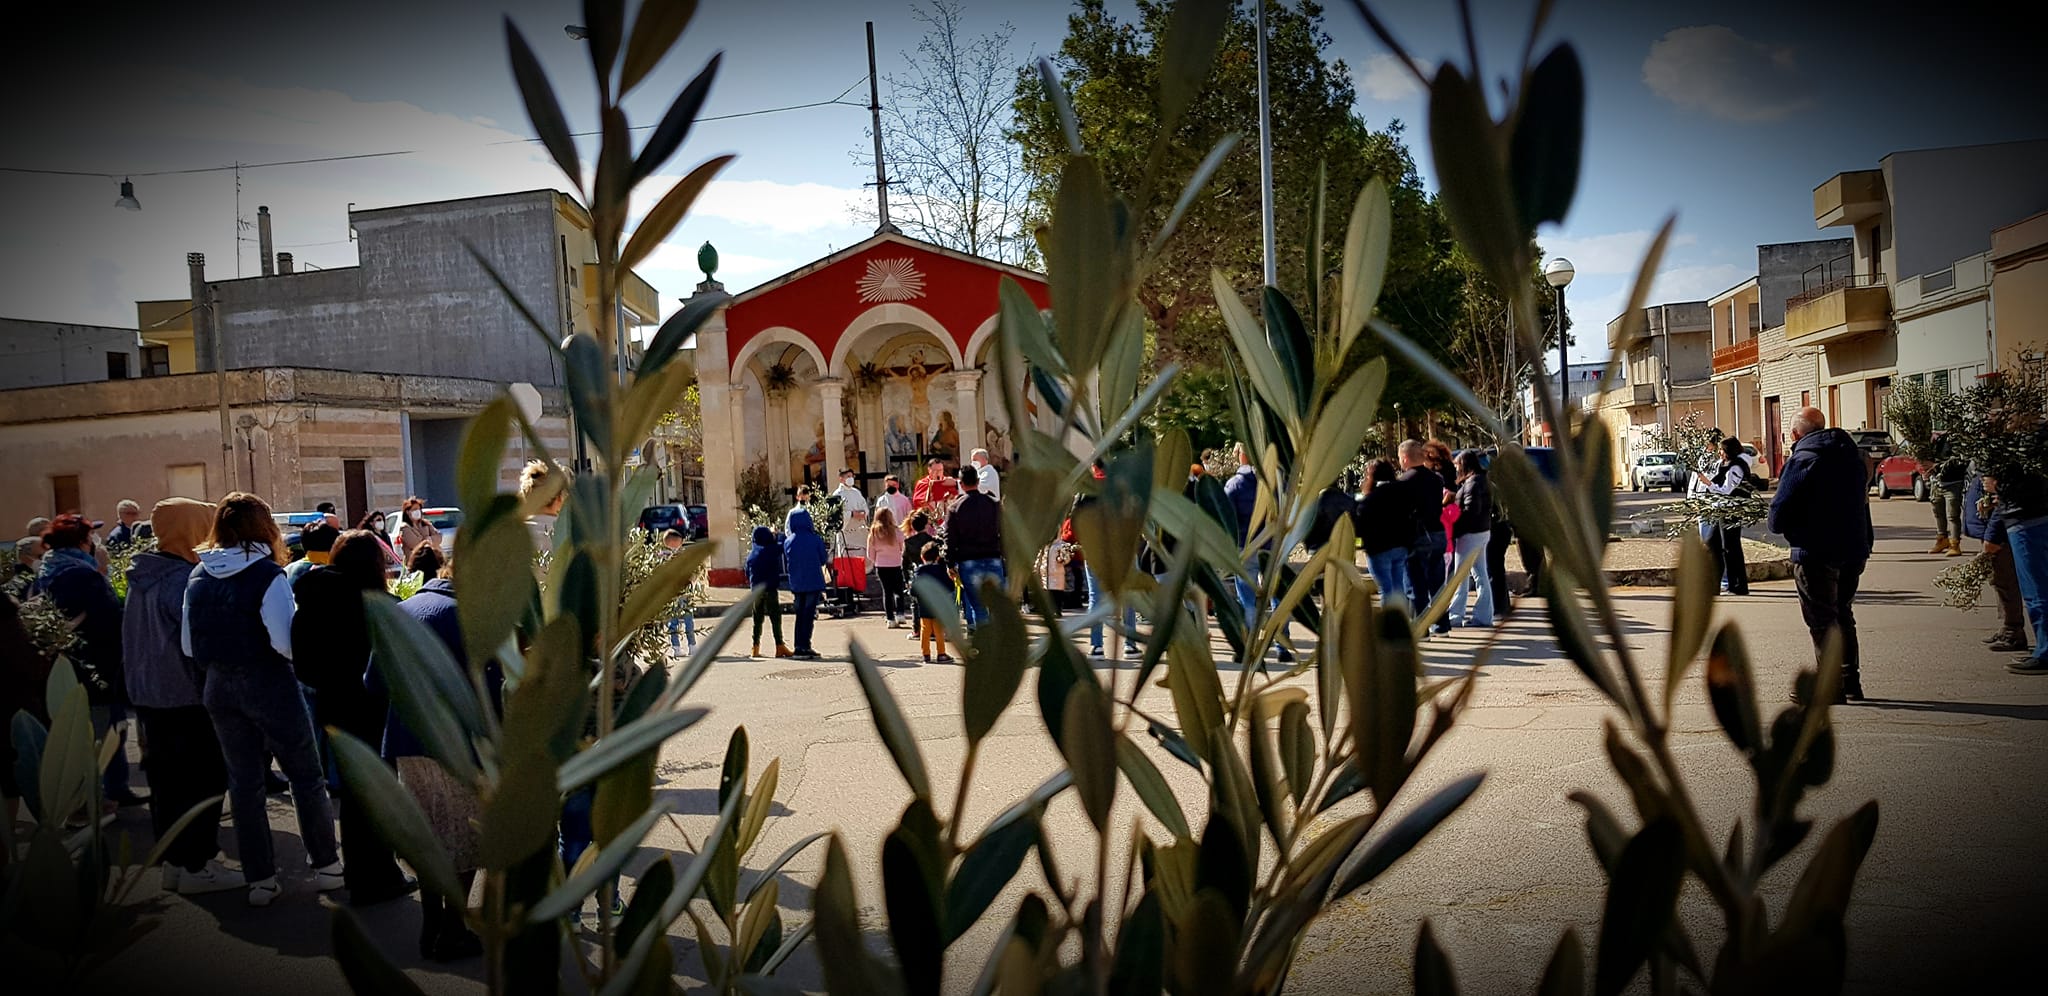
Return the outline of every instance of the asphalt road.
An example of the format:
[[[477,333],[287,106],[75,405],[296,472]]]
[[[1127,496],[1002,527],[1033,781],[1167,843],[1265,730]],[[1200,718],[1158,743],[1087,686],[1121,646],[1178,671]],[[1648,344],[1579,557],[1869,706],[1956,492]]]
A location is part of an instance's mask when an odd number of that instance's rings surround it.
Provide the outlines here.
[[[1869,703],[1839,710],[1837,777],[1805,805],[1823,829],[1871,797],[1882,801],[1882,825],[1857,887],[1849,931],[1851,992],[1943,992],[1994,989],[2003,978],[2040,978],[2048,964],[2038,939],[2048,874],[2038,846],[2048,790],[2048,681],[2011,676],[1976,640],[1993,626],[1989,607],[1967,614],[1940,606],[1928,578],[1953,560],[1924,555],[1932,531],[1924,504],[1873,501],[1879,543],[1859,600]],[[1488,779],[1470,803],[1367,894],[1347,901],[1313,926],[1290,986],[1297,993],[1404,993],[1419,920],[1430,918],[1468,993],[1530,992],[1557,937],[1569,926],[1589,940],[1597,933],[1602,888],[1570,790],[1589,788],[1626,814],[1626,800],[1598,745],[1610,710],[1558,654],[1537,612],[1520,612],[1503,629],[1466,715],[1417,777],[1422,792],[1479,769]],[[809,663],[731,657],[715,665],[692,698],[713,714],[669,744],[660,771],[693,840],[711,823],[720,756],[735,724],[748,727],[755,771],[779,756],[782,790],[752,867],[812,830],[835,826],[846,838],[870,925],[880,931],[879,845],[909,797],[878,741],[851,670],[842,658]],[[328,900],[312,894],[302,873],[275,907],[251,911],[237,892],[196,900],[153,896],[160,926],[92,982],[91,990],[340,993],[346,988],[328,953]],[[952,799],[962,753],[959,668],[918,665],[913,645],[872,619],[820,623],[819,649],[836,654],[854,637],[883,657],[887,682],[918,734],[938,798]],[[1058,764],[1028,684],[987,742],[967,800],[967,824],[977,827],[1036,785]],[[1769,716],[1812,655],[1790,581],[1757,584],[1749,597],[1722,599],[1721,616],[1737,620],[1749,638]],[[1753,791],[1748,771],[1718,734],[1696,677],[1677,692],[1676,747],[1707,820],[1723,833]],[[476,992],[479,965],[421,966],[412,949],[419,907],[407,900],[361,911],[374,936],[429,992]],[[1669,593],[1631,588],[1620,595],[1629,644],[1642,660],[1661,661]],[[1047,833],[1069,876],[1091,866],[1095,837],[1069,793],[1050,807]],[[787,920],[806,918],[823,851],[815,848],[788,865],[780,885]],[[962,989],[979,969],[995,927],[987,923],[956,942],[948,965],[947,991]],[[1427,645],[1428,673],[1454,676],[1471,667],[1481,640],[1465,633]],[[1711,959],[1719,921],[1697,888],[1689,888],[1683,907],[1696,944]],[[1199,821],[1201,786],[1190,769],[1157,752],[1154,758]],[[1811,851],[1811,841],[1780,866],[1766,885],[1777,910]],[[287,806],[272,805],[283,867],[302,863]],[[684,843],[673,827],[659,827],[636,869]],[[816,989],[818,971],[807,951],[783,971],[785,980]],[[1111,833],[1123,840],[1138,812],[1127,788],[1120,792]],[[678,965],[689,974],[699,962],[692,940],[677,937]],[[1164,689],[1144,689],[1140,703],[1171,714]],[[1039,874],[1030,861],[998,909]],[[1624,510],[1668,497],[1621,494]],[[122,825],[144,835],[147,821],[130,812]]]

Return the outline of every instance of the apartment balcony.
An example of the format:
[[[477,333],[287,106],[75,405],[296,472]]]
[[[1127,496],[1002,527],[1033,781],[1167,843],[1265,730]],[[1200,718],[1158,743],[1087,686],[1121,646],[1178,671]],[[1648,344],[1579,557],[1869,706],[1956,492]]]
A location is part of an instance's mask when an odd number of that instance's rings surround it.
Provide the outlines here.
[[[1883,173],[1881,169],[1841,172],[1814,189],[1814,212],[1817,228],[1826,228],[1854,224],[1879,214],[1885,210],[1886,198]]]
[[[1753,336],[1730,346],[1717,348],[1712,355],[1712,374],[1717,378],[1746,371],[1758,363],[1758,340]]]
[[[1659,404],[1659,393],[1655,384],[1649,383],[1637,383],[1628,386],[1628,407],[1653,406]]]
[[[1831,281],[1788,299],[1786,305],[1786,340],[1788,344],[1811,345],[1846,339],[1887,330],[1890,326],[1891,308],[1890,293],[1883,274],[1862,274]]]

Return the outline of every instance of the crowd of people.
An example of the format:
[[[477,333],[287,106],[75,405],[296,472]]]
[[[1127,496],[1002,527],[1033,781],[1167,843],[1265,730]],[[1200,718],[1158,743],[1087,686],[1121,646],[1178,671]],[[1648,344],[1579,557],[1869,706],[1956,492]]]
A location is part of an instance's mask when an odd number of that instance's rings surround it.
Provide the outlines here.
[[[441,637],[467,681],[452,569],[418,499],[406,501],[396,543],[373,512],[345,531],[330,508],[302,527],[291,545],[266,501],[237,491],[215,504],[184,496],[164,499],[144,518],[136,502],[120,502],[118,526],[102,539],[103,523],[72,513],[30,523],[38,542],[17,546],[24,584],[0,600],[18,615],[18,598],[46,597],[75,626],[76,644],[66,655],[88,696],[96,734],[118,744],[104,773],[102,812],[71,814],[72,823],[111,819],[122,806],[146,806],[159,837],[202,801],[217,799],[167,843],[160,872],[163,889],[185,895],[242,890],[250,906],[267,907],[284,895],[267,812],[271,796],[290,798],[315,891],[345,891],[354,906],[392,901],[418,890],[339,777],[327,728],[344,732],[378,751],[419,806],[460,872],[469,877],[478,866],[475,790],[447,776],[391,706],[373,649],[365,599],[389,599],[392,574],[405,568],[429,579],[398,607]],[[471,957],[482,949],[456,909],[427,896],[419,944],[422,956],[439,961]],[[39,676],[9,667],[7,704],[49,722]],[[129,787],[127,718],[134,717],[148,793]],[[233,828],[238,869],[223,861],[218,832],[224,813]],[[10,819],[20,792],[9,753],[3,772]],[[10,656],[10,661],[49,660],[32,653]],[[109,568],[124,551],[125,569]]]

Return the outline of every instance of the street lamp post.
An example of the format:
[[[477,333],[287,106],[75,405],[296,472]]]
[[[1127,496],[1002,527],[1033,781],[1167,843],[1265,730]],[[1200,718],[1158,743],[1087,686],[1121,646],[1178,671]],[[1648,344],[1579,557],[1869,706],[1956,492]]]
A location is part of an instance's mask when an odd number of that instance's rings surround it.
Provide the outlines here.
[[[1563,324],[1565,317],[1565,290],[1575,275],[1575,268],[1569,260],[1563,257],[1555,257],[1544,266],[1544,276],[1547,283],[1555,289],[1557,297],[1556,322],[1560,363],[1558,373],[1559,388],[1557,416],[1561,424],[1566,418],[1569,394],[1568,389],[1568,377],[1569,365],[1566,339]],[[1562,424],[1552,427],[1553,446],[1560,436],[1563,428]]]

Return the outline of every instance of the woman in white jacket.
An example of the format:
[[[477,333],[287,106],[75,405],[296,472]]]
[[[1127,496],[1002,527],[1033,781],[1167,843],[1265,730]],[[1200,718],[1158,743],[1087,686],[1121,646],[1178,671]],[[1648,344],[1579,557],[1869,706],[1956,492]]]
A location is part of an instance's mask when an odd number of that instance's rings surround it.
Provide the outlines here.
[[[275,756],[290,783],[302,838],[320,891],[338,890],[346,885],[325,777],[319,759],[311,716],[293,670],[291,628],[295,602],[278,557],[285,547],[268,505],[257,496],[238,492],[229,494],[217,508],[209,542],[185,587],[181,647],[203,676],[202,698],[227,763],[230,800],[250,906],[268,906],[280,893],[264,796],[269,757]]]

